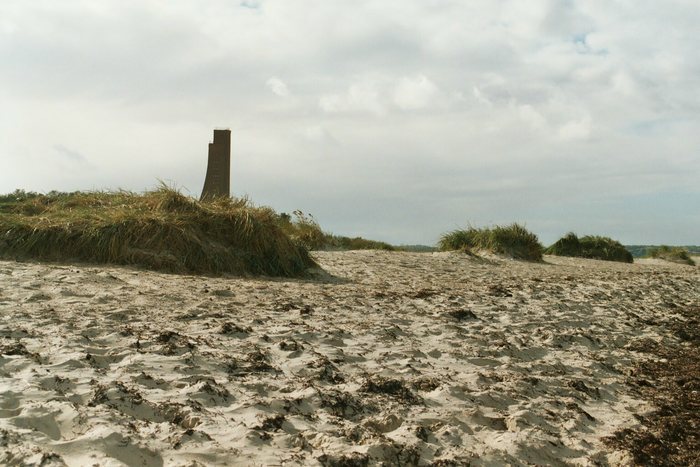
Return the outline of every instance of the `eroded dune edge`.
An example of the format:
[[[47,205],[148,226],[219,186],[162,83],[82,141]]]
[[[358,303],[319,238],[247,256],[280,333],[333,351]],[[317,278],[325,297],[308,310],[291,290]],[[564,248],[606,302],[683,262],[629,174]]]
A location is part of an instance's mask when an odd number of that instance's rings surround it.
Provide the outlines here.
[[[638,371],[641,365],[664,365],[663,349],[696,352],[698,339],[681,332],[699,305],[699,268],[670,264],[629,264],[551,257],[543,263],[525,263],[499,259],[479,260],[454,253],[422,254],[369,251],[316,253],[316,259],[331,276],[308,281],[180,276],[124,268],[0,262],[0,462],[52,465],[359,465],[372,464],[471,465],[522,464],[571,465],[627,464],[635,458],[608,440],[623,430],[649,430],[644,418],[657,409],[641,381],[656,384]]]

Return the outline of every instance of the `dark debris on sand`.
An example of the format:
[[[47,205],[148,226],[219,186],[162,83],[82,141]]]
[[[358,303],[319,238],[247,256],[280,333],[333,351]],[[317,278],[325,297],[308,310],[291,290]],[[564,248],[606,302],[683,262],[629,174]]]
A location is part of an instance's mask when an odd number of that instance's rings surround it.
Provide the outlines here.
[[[0,355],[17,356],[23,356],[31,359],[35,361],[40,364],[42,364],[43,360],[41,356],[37,353],[29,351],[23,343],[17,340],[7,344],[0,344]]]
[[[364,453],[352,453],[344,455],[334,455],[324,454],[318,457],[317,459],[320,464],[325,467],[363,467],[368,466],[370,460],[368,455]]]
[[[455,310],[445,313],[451,318],[458,321],[471,320],[477,320],[478,318],[471,310],[467,309],[458,309],[460,310]]]
[[[415,405],[422,403],[422,399],[411,391],[407,386],[403,380],[386,378],[375,376],[366,379],[363,383],[359,392],[389,395],[398,400],[408,404]]]
[[[642,428],[621,430],[605,440],[613,448],[629,451],[635,465],[654,466],[700,466],[700,345],[700,306],[682,307],[677,310],[686,319],[670,324],[671,329],[681,342],[680,346],[660,346],[652,351],[656,358],[639,364],[633,371],[630,383],[637,388],[642,398],[653,402],[657,409],[647,416],[639,417]]]

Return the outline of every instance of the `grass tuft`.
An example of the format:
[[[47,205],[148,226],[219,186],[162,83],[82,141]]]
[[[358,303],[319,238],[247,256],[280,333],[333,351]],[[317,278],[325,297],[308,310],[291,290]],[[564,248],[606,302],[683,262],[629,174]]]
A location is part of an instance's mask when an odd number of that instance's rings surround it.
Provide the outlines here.
[[[695,265],[695,261],[691,258],[687,249],[680,247],[671,247],[664,245],[652,248],[647,253],[649,257],[661,259],[682,264]]]
[[[545,250],[545,254],[560,256],[574,257],[631,263],[633,262],[632,254],[619,242],[608,237],[596,236],[588,235],[580,238],[571,231]]]
[[[258,274],[278,276],[302,276],[309,267],[317,266],[305,248],[292,240],[279,226],[277,214],[269,208],[252,206],[247,199],[222,198],[201,202],[161,185],[157,190],[140,194],[124,191],[59,193],[25,196],[25,192],[0,197],[0,257],[7,259],[35,259],[49,261],[79,261],[133,265],[170,272],[212,274]]]
[[[533,261],[542,261],[542,247],[536,235],[517,223],[507,226],[495,226],[491,228],[476,228],[472,227],[452,231],[443,235],[438,244],[439,249],[444,251],[453,250],[484,250],[518,259]]]

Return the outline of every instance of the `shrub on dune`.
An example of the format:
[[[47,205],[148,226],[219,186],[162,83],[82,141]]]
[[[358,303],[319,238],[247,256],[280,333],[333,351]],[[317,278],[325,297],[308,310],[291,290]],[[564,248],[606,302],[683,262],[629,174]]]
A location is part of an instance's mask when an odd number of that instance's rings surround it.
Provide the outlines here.
[[[472,227],[452,231],[443,235],[438,244],[439,249],[444,251],[453,250],[483,250],[523,260],[538,261],[542,260],[542,247],[536,235],[517,223],[506,226],[497,226],[490,228],[476,228]]]
[[[648,251],[647,255],[652,258],[656,258],[678,263],[691,265],[695,265],[695,261],[691,258],[687,249],[680,247],[671,247],[664,245],[652,248]]]
[[[246,199],[220,198],[201,202],[166,187],[142,194],[120,191],[116,192],[52,193],[45,195],[14,197],[10,195],[0,198],[0,257],[8,259],[35,259],[51,261],[80,261],[134,265],[171,272],[215,274],[259,274],[281,276],[299,276],[315,264],[306,249],[291,240],[279,226],[276,213],[268,208],[252,206]]]
[[[556,242],[545,250],[545,254],[549,254],[559,256],[576,257],[631,263],[633,262],[632,254],[619,242],[608,237],[588,235],[580,238],[575,234],[570,232]]]

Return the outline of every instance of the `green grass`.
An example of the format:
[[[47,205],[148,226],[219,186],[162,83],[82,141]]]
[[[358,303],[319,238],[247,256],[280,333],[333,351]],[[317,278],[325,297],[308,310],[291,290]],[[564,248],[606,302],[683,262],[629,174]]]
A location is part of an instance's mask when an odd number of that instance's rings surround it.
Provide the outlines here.
[[[560,256],[574,257],[631,263],[633,262],[632,254],[619,242],[608,237],[588,235],[580,238],[575,234],[570,232],[556,242],[545,250],[545,254]]]
[[[269,208],[252,206],[247,199],[222,198],[201,202],[163,186],[156,190],[140,194],[125,191],[111,192],[87,192],[38,194],[21,192],[0,196],[0,257],[7,259],[57,261],[61,262],[72,261],[132,265],[169,272],[211,274],[256,274],[279,276],[303,276],[308,268],[316,266],[305,248],[292,240],[279,226],[278,215]]]
[[[456,250],[484,250],[518,259],[533,261],[541,261],[543,248],[536,235],[517,223],[506,226],[496,226],[489,228],[477,228],[471,227],[450,232],[443,234],[438,244],[438,248],[443,251]]]
[[[682,247],[673,247],[662,245],[661,246],[652,248],[648,251],[648,257],[661,259],[682,264],[695,265],[694,261],[690,256],[688,250]]]
[[[385,242],[370,240],[359,237],[350,238],[352,237],[334,235],[323,231],[315,219],[310,215],[297,210],[293,212],[293,217],[287,214],[283,213],[279,215],[279,221],[282,228],[292,239],[310,250],[368,250],[372,249],[393,251],[396,248]]]

